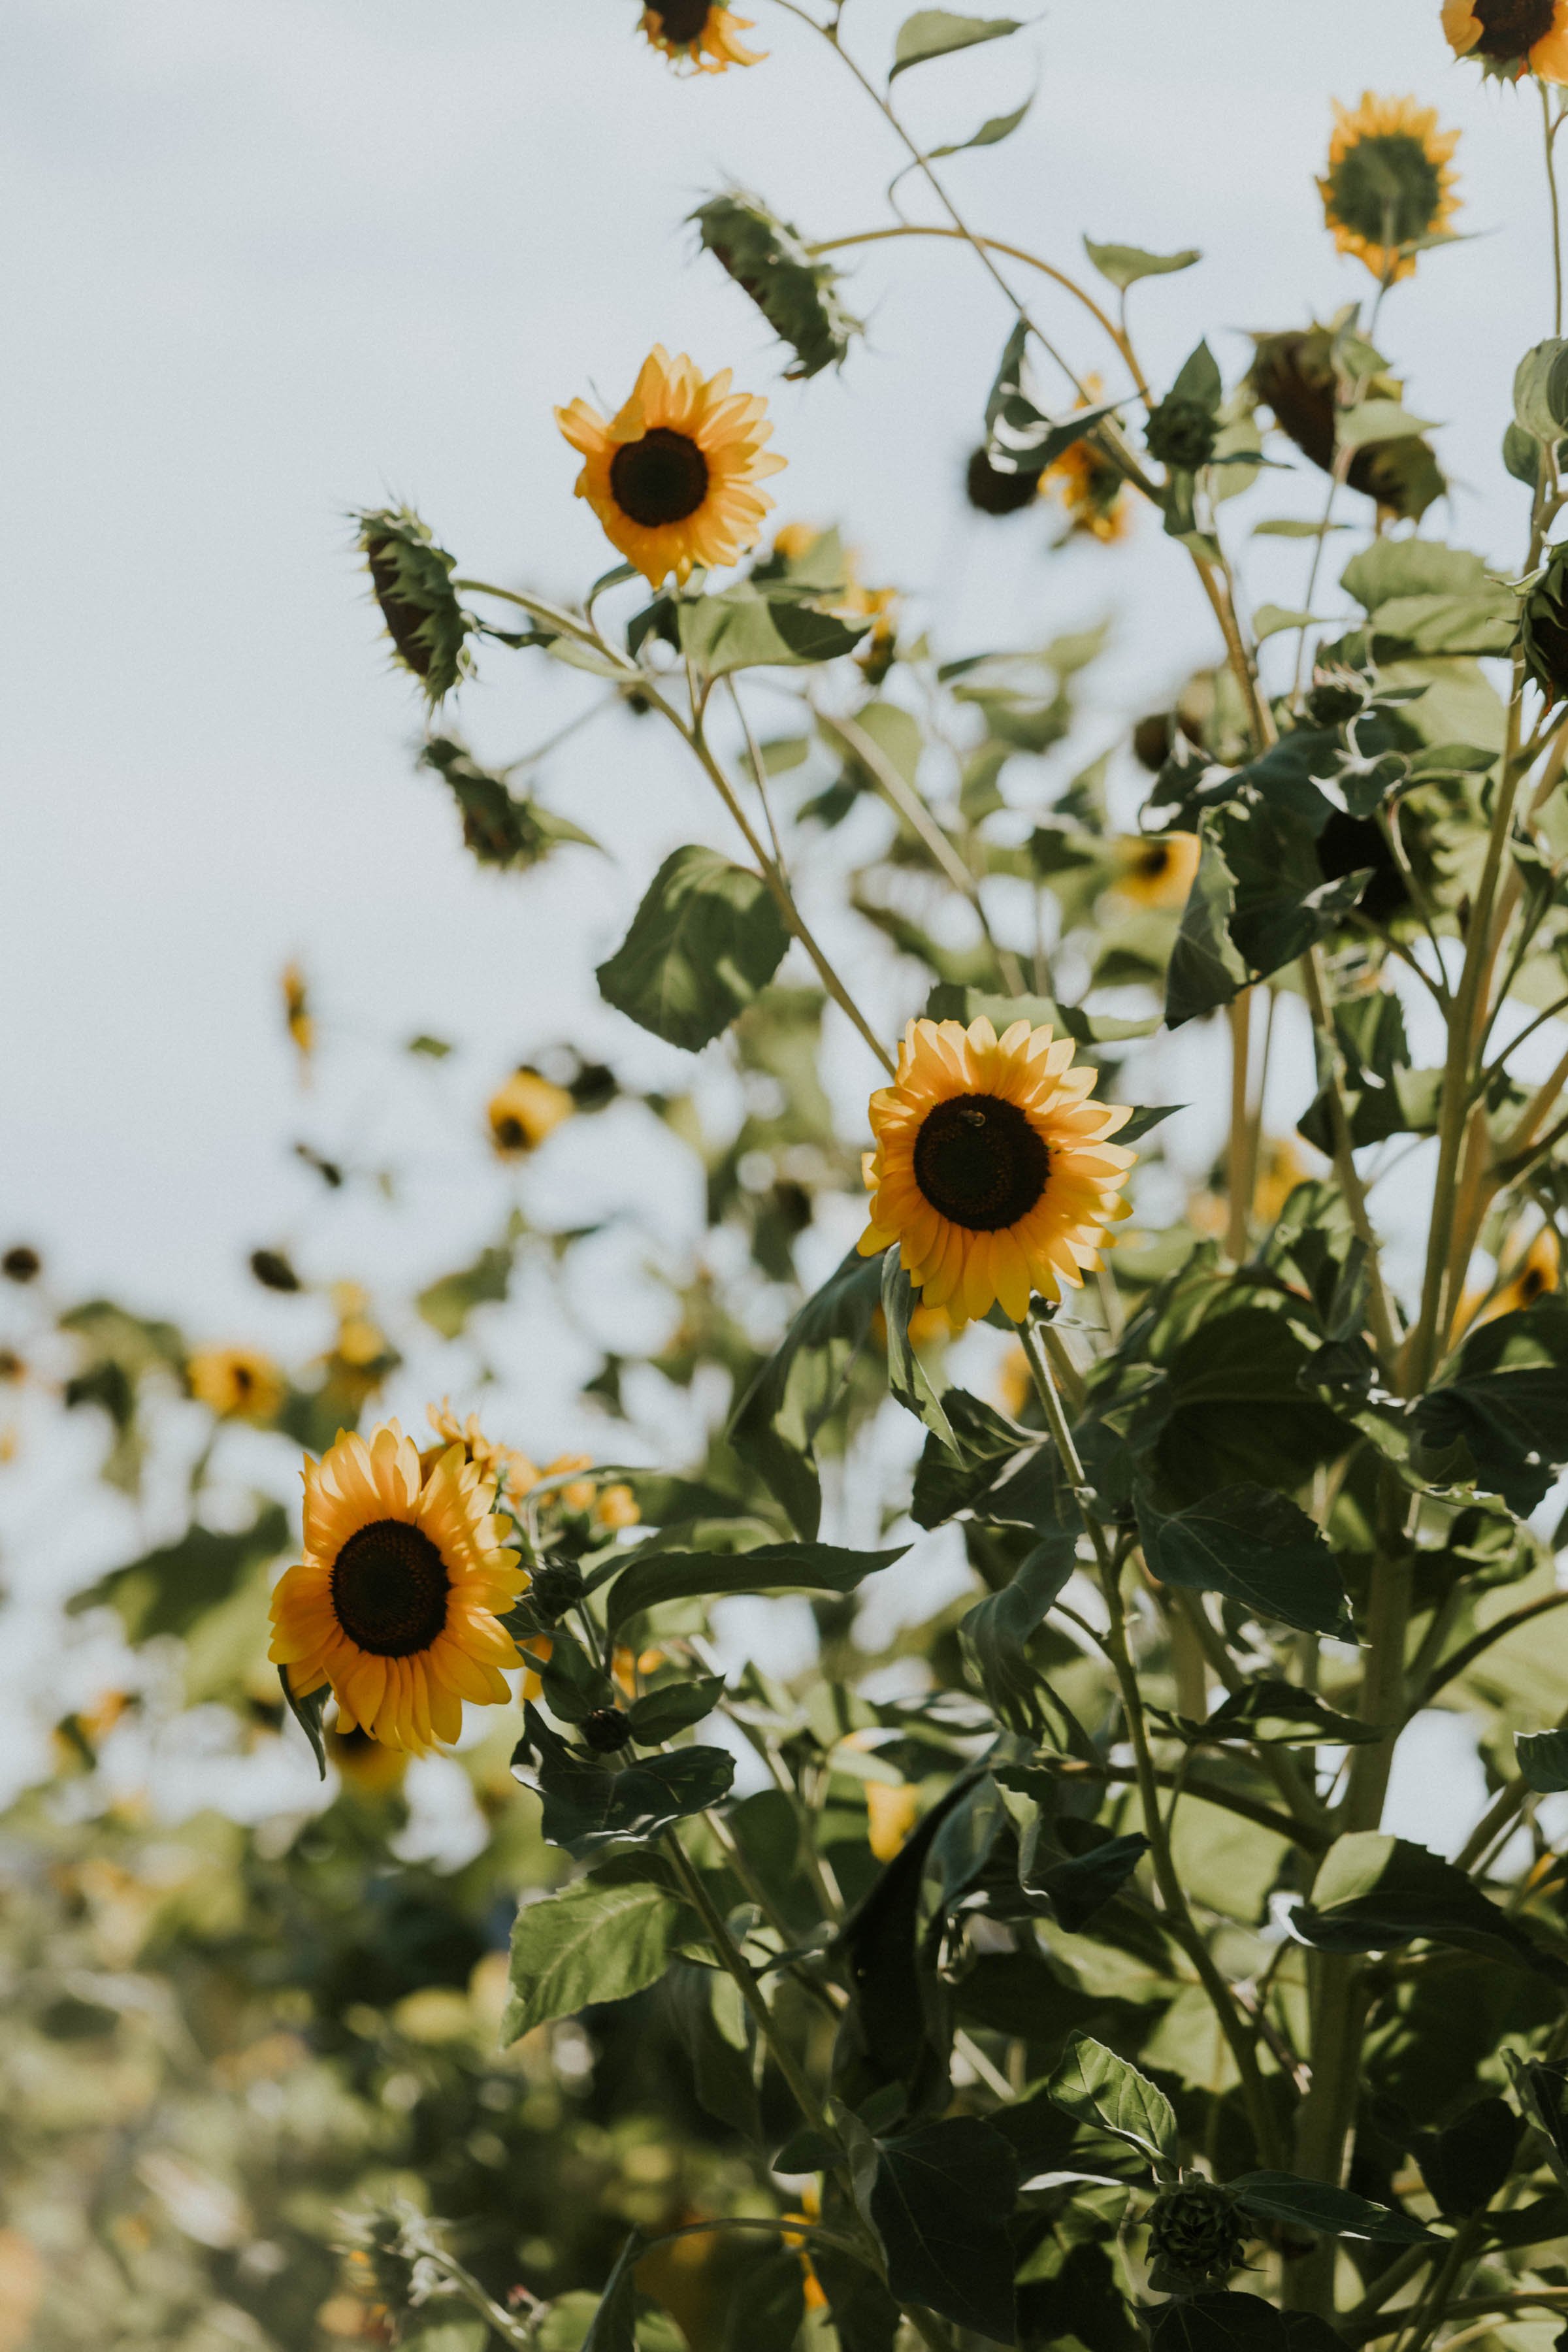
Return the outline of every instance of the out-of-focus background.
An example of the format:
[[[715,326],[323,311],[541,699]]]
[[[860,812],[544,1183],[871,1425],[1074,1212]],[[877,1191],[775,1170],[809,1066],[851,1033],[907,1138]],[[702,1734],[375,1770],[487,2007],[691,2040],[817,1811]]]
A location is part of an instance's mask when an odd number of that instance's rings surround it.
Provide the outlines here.
[[[870,581],[894,580],[947,653],[1110,621],[1073,753],[1111,743],[1213,647],[1186,567],[1144,517],[1130,543],[1049,548],[1043,522],[998,528],[963,507],[961,474],[1008,321],[1004,303],[961,249],[895,240],[848,260],[867,336],[842,374],[789,386],[757,314],[716,268],[691,266],[690,207],[727,179],[751,184],[812,236],[880,225],[898,151],[796,22],[758,0],[765,69],[681,81],[636,37],[633,0],[293,0],[242,12],[201,0],[14,0],[4,89],[10,556],[0,583],[12,690],[5,805],[0,1225],[41,1250],[57,1296],[105,1292],[205,1338],[327,1344],[331,1310],[259,1292],[245,1268],[257,1244],[286,1244],[305,1271],[406,1290],[473,1254],[516,1194],[542,1225],[611,1223],[574,1277],[577,1328],[526,1288],[486,1331],[494,1417],[542,1455],[585,1433],[576,1390],[601,1343],[647,1341],[665,1307],[637,1277],[648,1242],[678,1251],[701,1223],[697,1174],[655,1118],[630,1106],[565,1129],[517,1177],[485,1149],[483,1102],[513,1063],[563,1040],[640,1080],[726,1096],[721,1047],[700,1071],[602,1006],[591,981],[666,848],[723,828],[667,745],[617,709],[596,718],[537,772],[542,796],[604,842],[521,880],[476,868],[437,779],[412,770],[423,714],[388,653],[351,549],[350,506],[407,497],[471,572],[579,595],[606,559],[550,411],[581,391],[615,405],[656,339],[768,394],[788,470],[774,485],[781,518],[840,522]],[[1079,232],[1158,249],[1200,246],[1202,269],[1134,291],[1141,343],[1156,381],[1182,360],[1195,309],[1234,375],[1252,329],[1286,327],[1368,296],[1366,273],[1332,251],[1315,190],[1336,98],[1411,90],[1461,129],[1462,244],[1430,255],[1385,307],[1381,337],[1423,416],[1439,397],[1470,421],[1439,435],[1456,540],[1517,562],[1524,500],[1497,449],[1517,355],[1549,327],[1546,242],[1500,235],[1543,211],[1533,100],[1453,67],[1432,0],[1324,0],[1312,9],[1055,0],[1024,36],[900,85],[921,136],[956,139],[1038,87],[1024,131],[947,167],[970,216],[1080,265]],[[161,1528],[156,1491],[135,1507],[89,1486],[94,1432],[30,1448],[24,1397],[18,1455],[0,1481],[14,1672],[55,1656],[57,1597]],[[481,758],[513,759],[590,707],[593,683],[489,649],[460,719]],[[1222,1120],[1220,1064],[1206,1043],[1163,1049],[1173,1160],[1200,1170]],[[914,1011],[908,975],[864,933],[835,940],[885,1024]],[[321,1045],[308,1092],[281,1024],[277,975],[292,956],[308,974]],[[1304,548],[1275,539],[1240,549],[1251,593],[1299,604]],[[845,37],[869,64],[885,61],[901,7],[852,0]],[[833,1079],[851,1129],[869,1064],[837,1029]],[[362,1181],[331,1191],[293,1145],[360,1171],[395,1168],[395,1198]],[[1317,513],[1314,481],[1281,471],[1270,512]],[[13,1780],[36,1760],[40,1726],[23,1716],[0,1764]],[[1096,360],[1071,305],[1037,301],[1082,365]],[[683,1401],[649,1399],[647,1437],[681,1444]],[[413,1361],[389,1397],[416,1422],[429,1379]],[[849,1204],[816,1244],[825,1267],[855,1230]],[[438,1064],[403,1050],[421,1032],[454,1045]]]

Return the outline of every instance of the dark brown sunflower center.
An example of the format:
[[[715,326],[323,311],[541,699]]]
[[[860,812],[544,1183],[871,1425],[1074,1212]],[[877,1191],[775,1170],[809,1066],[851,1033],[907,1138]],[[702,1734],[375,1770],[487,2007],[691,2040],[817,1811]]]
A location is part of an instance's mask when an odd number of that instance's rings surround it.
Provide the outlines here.
[[[1139,877],[1150,882],[1156,882],[1165,875],[1171,861],[1171,853],[1166,845],[1159,845],[1140,853],[1134,870]]]
[[[428,1648],[446,1626],[448,1580],[439,1549],[419,1528],[388,1518],[358,1528],[341,1548],[331,1575],[332,1610],[342,1631],[361,1650],[381,1656],[403,1657]]]
[[[651,12],[658,20],[664,37],[676,44],[688,44],[697,39],[703,31],[710,13],[711,0],[658,0]]]
[[[1471,54],[1507,62],[1525,56],[1529,49],[1553,28],[1554,0],[1470,0],[1470,13],[1483,28]]]
[[[959,1096],[936,1106],[923,1122],[914,1146],[913,1163],[916,1183],[928,1202],[948,1220],[972,1232],[994,1232],[1011,1226],[1026,1216],[1039,1202],[1049,1176],[1050,1158],[1048,1148],[1017,1105],[987,1094]]]
[[[526,1145],[528,1139],[522,1124],[517,1118],[508,1115],[498,1119],[494,1125],[494,1133],[497,1143],[506,1150],[520,1150]]]
[[[681,521],[698,509],[707,494],[710,472],[702,450],[687,436],[666,427],[656,427],[637,441],[620,446],[610,466],[610,487],[616,504],[637,525],[651,529]]]

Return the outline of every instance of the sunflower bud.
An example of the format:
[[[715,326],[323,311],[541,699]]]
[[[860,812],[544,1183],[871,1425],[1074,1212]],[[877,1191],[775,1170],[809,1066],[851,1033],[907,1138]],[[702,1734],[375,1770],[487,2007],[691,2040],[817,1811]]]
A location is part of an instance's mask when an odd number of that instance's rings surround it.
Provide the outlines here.
[[[1324,728],[1343,726],[1357,717],[1365,709],[1369,695],[1364,681],[1352,670],[1335,670],[1315,673],[1313,683],[1305,698],[1306,714],[1314,726]]]
[[[759,198],[740,190],[710,199],[689,216],[698,225],[703,248],[713,253],[731,278],[749,295],[780,339],[795,351],[796,362],[784,371],[787,379],[806,379],[832,363],[842,364],[861,323],[848,313],[839,299],[837,273],[827,264],[815,260],[795,228],[773,215]]]
[[[1148,2218],[1151,2284],[1159,2292],[1188,2293],[1220,2284],[1242,2258],[1245,2242],[1235,2204],[1219,2186],[1195,2177],[1164,2191],[1156,2199]]]
[[[1214,453],[1217,430],[1215,415],[1206,403],[1172,394],[1151,412],[1144,437],[1150,456],[1173,470],[1194,472],[1208,463]]]
[[[410,509],[360,511],[358,545],[366,559],[377,601],[399,661],[422,682],[428,703],[437,705],[473,667],[466,640],[476,624],[458,604],[450,583],[456,559],[434,543],[428,529]]]
[[[1568,696],[1568,545],[1556,547],[1524,602],[1521,628],[1521,641],[1529,675],[1541,688],[1550,708]]]
[[[620,1707],[612,1706],[595,1710],[585,1717],[581,1726],[582,1734],[588,1746],[599,1754],[611,1754],[627,1746],[632,1737],[629,1718]]]
[[[585,1596],[585,1583],[581,1570],[574,1563],[563,1560],[549,1560],[534,1573],[527,1596],[538,1614],[552,1622],[557,1621]]]
[[[248,1263],[253,1277],[264,1286],[281,1293],[298,1293],[302,1286],[299,1276],[283,1252],[260,1247],[251,1254]]]

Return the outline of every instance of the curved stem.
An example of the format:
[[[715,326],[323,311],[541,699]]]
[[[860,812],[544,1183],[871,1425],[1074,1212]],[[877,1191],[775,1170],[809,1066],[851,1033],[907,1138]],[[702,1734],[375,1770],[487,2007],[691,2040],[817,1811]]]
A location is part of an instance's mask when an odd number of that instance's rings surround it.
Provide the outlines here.
[[[813,257],[854,247],[911,236],[956,239],[998,254],[1036,269],[1068,291],[1086,309],[1109,337],[1129,368],[1141,398],[1149,399],[1149,387],[1125,330],[1110,318],[1091,295],[1067,273],[1028,250],[997,238],[973,234],[962,228],[936,224],[900,224],[813,243],[807,249]]]

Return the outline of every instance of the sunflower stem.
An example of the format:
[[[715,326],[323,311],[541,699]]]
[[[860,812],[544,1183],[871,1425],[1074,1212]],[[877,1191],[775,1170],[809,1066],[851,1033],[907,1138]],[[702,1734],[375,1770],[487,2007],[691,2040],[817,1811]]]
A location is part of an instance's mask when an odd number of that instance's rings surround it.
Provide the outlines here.
[[[1096,1558],[1109,1618],[1106,1646],[1115,1675],[1136,1768],[1141,1806],[1167,1927],[1190,1960],[1208,1997],[1236,2063],[1258,2153],[1269,2167],[1283,2162],[1282,2144],[1257,2060],[1255,2043],[1230,1988],[1191,1916],[1174,1864],[1159,1800],[1159,1778],[1151,1749],[1140,1689],[1128,1646],[1121,1584],[1122,1562],[1099,1514],[1035,1322],[1027,1316],[1017,1327],[1045,1416]]]

